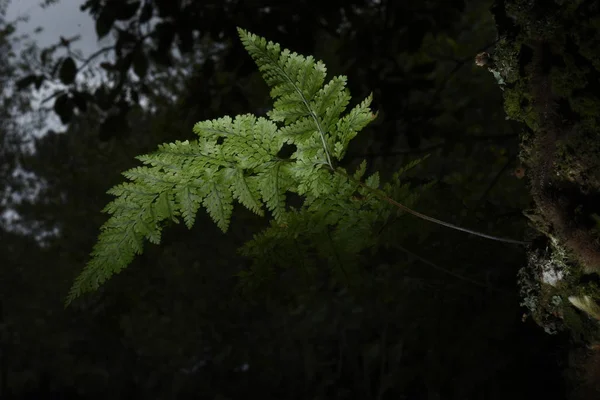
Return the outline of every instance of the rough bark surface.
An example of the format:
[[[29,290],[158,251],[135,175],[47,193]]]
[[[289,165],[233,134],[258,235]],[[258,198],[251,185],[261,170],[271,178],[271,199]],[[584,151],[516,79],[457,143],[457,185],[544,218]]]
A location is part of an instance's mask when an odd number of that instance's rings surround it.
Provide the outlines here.
[[[550,333],[565,331],[571,333],[575,343],[591,345],[600,341],[598,326],[600,292],[598,275],[600,271],[600,127],[600,1],[594,0],[497,0],[492,8],[499,35],[497,46],[487,66],[494,74],[504,94],[505,108],[508,118],[525,123],[521,138],[520,160],[528,177],[534,207],[526,213],[535,232],[528,250],[529,261],[519,274],[523,301],[538,324]],[[594,363],[600,366],[598,355],[591,350],[577,353],[589,363],[580,372],[591,374],[586,390],[594,391],[600,375],[593,372]]]

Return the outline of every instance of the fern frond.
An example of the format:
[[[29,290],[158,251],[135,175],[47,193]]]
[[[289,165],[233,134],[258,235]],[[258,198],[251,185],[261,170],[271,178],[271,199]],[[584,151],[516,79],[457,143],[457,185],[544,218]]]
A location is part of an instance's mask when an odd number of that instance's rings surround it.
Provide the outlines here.
[[[203,207],[221,230],[227,232],[235,200],[256,214],[263,215],[263,204],[270,211],[277,225],[286,225],[286,219],[294,217],[286,208],[286,192],[291,191],[313,200],[323,196],[331,196],[343,186],[332,162],[331,155],[340,161],[349,142],[375,115],[369,110],[370,96],[345,116],[341,116],[351,100],[344,76],[335,77],[325,85],[326,69],[322,62],[282,49],[279,45],[238,28],[241,41],[271,88],[274,108],[267,113],[268,119],[248,114],[195,123],[193,130],[198,136],[198,140],[161,144],[156,152],[136,157],[144,164],[122,173],[129,182],[115,186],[108,193],[117,197],[103,210],[111,215],[101,231],[88,264],[71,289],[67,304],[83,293],[95,289],[104,281],[127,266],[135,255],[142,252],[144,240],[159,244],[163,220],[178,222],[181,216],[187,227],[191,228],[198,210]],[[296,146],[296,150],[288,160],[277,156],[285,143]],[[342,221],[341,217],[337,216],[330,221]]]
[[[83,293],[97,289],[99,285],[124,268],[142,251],[145,240],[159,244],[164,220],[176,222],[182,217],[188,229],[192,227],[198,210],[203,206],[223,233],[228,229],[235,200],[256,214],[263,215],[263,204],[275,218],[270,227],[244,246],[241,252],[254,258],[256,267],[291,256],[290,247],[324,259],[327,265],[337,267],[338,276],[348,279],[363,250],[378,245],[373,233],[376,226],[387,222],[395,208],[435,223],[491,239],[522,244],[527,243],[485,235],[425,216],[394,200],[399,197],[405,205],[414,202],[419,193],[399,181],[400,174],[422,160],[417,160],[396,173],[390,182],[382,184],[378,172],[362,181],[367,166],[364,161],[353,175],[334,165],[332,159],[341,160],[350,142],[360,130],[377,117],[369,109],[372,99],[370,95],[342,117],[351,97],[346,87],[346,77],[338,75],[325,84],[326,69],[323,63],[287,50],[274,43],[238,28],[241,41],[271,88],[274,108],[267,113],[268,119],[248,114],[195,123],[193,130],[198,136],[198,140],[161,144],[156,152],[136,157],[144,164],[123,173],[128,182],[117,185],[107,192],[117,197],[102,210],[111,216],[103,226],[89,262],[73,284],[67,299],[67,305]],[[286,207],[286,194],[288,190],[305,198],[299,210]],[[296,149],[288,160],[278,156],[284,144],[293,145]],[[316,265],[296,255],[288,264]]]
[[[288,50],[281,50],[279,44],[269,42],[238,27],[238,33],[246,49],[258,66],[266,82],[271,88],[271,97],[275,100],[273,109],[267,115],[274,121],[280,121],[289,126],[297,121],[297,125],[281,132],[293,143],[298,143],[297,133],[311,134],[312,142],[320,142],[322,154],[316,161],[327,165],[333,170],[331,155],[333,151],[341,157],[341,148],[346,146],[353,136],[350,132],[338,130],[333,132],[334,125],[338,123],[341,114],[349,103],[350,95],[346,88],[346,76],[336,76],[323,87],[326,75],[326,66],[320,61],[315,62],[313,56],[305,57]],[[354,111],[355,116],[362,115],[361,111],[371,103],[369,99],[366,104]],[[376,116],[369,112],[369,122]],[[303,143],[309,142],[310,138],[304,138]],[[339,145],[335,144],[342,141],[346,142]],[[341,130],[348,126],[340,126]]]

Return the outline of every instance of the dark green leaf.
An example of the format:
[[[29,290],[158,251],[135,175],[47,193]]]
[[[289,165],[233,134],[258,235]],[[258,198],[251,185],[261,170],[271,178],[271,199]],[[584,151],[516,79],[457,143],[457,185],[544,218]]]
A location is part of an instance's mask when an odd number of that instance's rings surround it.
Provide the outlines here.
[[[100,67],[106,70],[107,71],[112,71],[116,69],[116,66],[113,64],[109,62],[102,62],[101,64],[100,62]]]
[[[118,61],[116,67],[119,71],[125,72],[130,68],[133,61],[133,55],[132,53],[128,53],[127,55],[119,60]]]
[[[99,17],[96,21],[96,32],[99,39],[107,35],[110,31],[112,27],[115,20],[114,13],[110,10],[108,6],[105,6],[100,13]]]
[[[14,33],[16,29],[14,25],[12,24],[7,24],[1,32],[0,30],[0,32],[2,35],[3,36],[8,36]]]
[[[48,54],[50,51],[50,49],[44,49],[41,53],[40,58],[41,56],[41,60],[42,66],[45,66],[48,60]]]
[[[116,42],[115,47],[115,51],[117,55],[117,58],[119,58],[124,48],[131,50],[136,42],[138,38],[133,34],[125,30],[117,28],[118,33]]]
[[[84,4],[80,5],[80,10],[83,11],[88,10],[86,9],[91,9],[91,11],[95,11],[96,9],[97,2],[96,2],[93,0],[87,0]]]
[[[185,25],[178,30],[178,47],[182,54],[186,54],[190,52],[193,48],[193,40],[192,29],[188,29]]]
[[[40,89],[41,86],[45,79],[46,78],[42,75],[39,75],[36,77],[35,84],[36,89]]]
[[[153,12],[153,8],[151,3],[150,2],[146,2],[142,8],[139,20],[140,23],[144,23],[150,20],[152,16]]]
[[[75,106],[76,107],[81,111],[85,112],[87,109],[87,98],[82,92],[74,91],[70,94],[72,94],[72,100]]]
[[[171,66],[171,59],[169,53],[165,51],[160,51],[160,49],[158,50],[151,50],[149,54],[152,59],[158,64],[162,66]]]
[[[139,95],[137,91],[132,89],[130,93],[131,99],[135,104],[138,104],[139,102]]]
[[[37,76],[32,74],[25,77],[17,81],[16,84],[18,90],[22,90],[26,88],[32,84],[36,82]]]
[[[75,62],[71,57],[67,57],[62,63],[59,73],[59,78],[63,84],[71,84],[74,80],[76,75],[77,69]]]
[[[158,40],[158,46],[159,50],[169,50],[175,37],[175,27],[173,23],[169,22],[162,22],[156,25],[155,34]]]
[[[145,78],[148,68],[148,60],[146,56],[140,47],[135,53],[133,59],[133,69],[135,74],[141,79]]]
[[[56,98],[54,105],[54,110],[60,118],[63,124],[67,124],[70,120],[73,114],[73,108],[74,104],[67,94],[65,93]]]
[[[112,104],[111,105],[110,97],[105,87],[101,86],[96,89],[96,90],[94,94],[96,104],[103,110],[107,110],[111,108]]]
[[[116,19],[119,20],[128,20],[134,16],[140,5],[140,1],[135,1],[130,3],[124,2],[120,2],[119,7],[115,9]]]
[[[138,39],[135,35],[130,32],[126,30],[119,29],[118,41],[120,41],[122,46],[127,43],[135,43]]]

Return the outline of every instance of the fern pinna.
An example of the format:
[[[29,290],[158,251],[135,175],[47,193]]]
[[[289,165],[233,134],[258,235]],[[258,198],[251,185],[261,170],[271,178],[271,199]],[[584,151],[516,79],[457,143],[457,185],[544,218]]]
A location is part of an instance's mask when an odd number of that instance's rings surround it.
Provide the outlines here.
[[[117,197],[102,210],[112,215],[103,226],[89,262],[75,281],[67,298],[67,305],[83,293],[95,290],[107,279],[127,266],[142,251],[145,239],[158,245],[161,238],[162,220],[183,220],[189,229],[193,226],[198,209],[203,206],[222,232],[227,231],[235,200],[257,214],[263,215],[265,207],[273,216],[273,224],[241,249],[243,254],[254,257],[256,267],[273,262],[277,252],[267,250],[291,241],[299,241],[300,236],[312,236],[313,250],[326,253],[313,243],[325,243],[318,237],[326,235],[337,250],[338,258],[330,263],[349,268],[355,255],[370,244],[372,224],[387,219],[393,208],[373,196],[380,186],[378,173],[361,182],[365,169],[365,162],[352,177],[334,163],[342,159],[349,143],[359,131],[376,117],[369,108],[371,95],[342,117],[351,97],[346,87],[346,76],[336,76],[325,84],[326,68],[322,62],[282,49],[279,45],[238,28],[241,41],[258,66],[266,82],[270,87],[274,105],[265,118],[248,114],[199,122],[193,128],[198,140],[163,144],[153,153],[136,157],[145,165],[123,172],[128,182],[117,185],[107,192]],[[407,187],[399,184],[395,175],[395,184],[386,184],[382,190],[390,195],[400,195],[405,202],[411,200]],[[305,200],[300,210],[286,206],[286,192],[296,193]],[[288,160],[277,155],[285,144],[295,146],[295,151]]]

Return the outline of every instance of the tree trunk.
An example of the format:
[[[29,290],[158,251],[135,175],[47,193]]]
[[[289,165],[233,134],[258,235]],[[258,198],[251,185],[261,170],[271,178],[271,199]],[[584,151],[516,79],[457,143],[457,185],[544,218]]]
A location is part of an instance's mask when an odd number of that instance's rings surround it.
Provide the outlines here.
[[[536,322],[550,333],[569,331],[577,349],[573,350],[578,361],[572,370],[577,382],[587,384],[578,394],[600,399],[600,373],[593,371],[600,363],[600,350],[593,349],[600,340],[599,330],[600,310],[596,302],[600,300],[600,234],[600,94],[600,1],[594,0],[497,0],[492,8],[498,32],[498,42],[493,56],[483,52],[475,59],[478,65],[485,66],[493,73],[503,91],[507,118],[525,123],[521,137],[520,160],[528,180],[533,202],[533,209],[525,211],[535,232],[528,250],[528,263],[519,274],[523,302]]]

